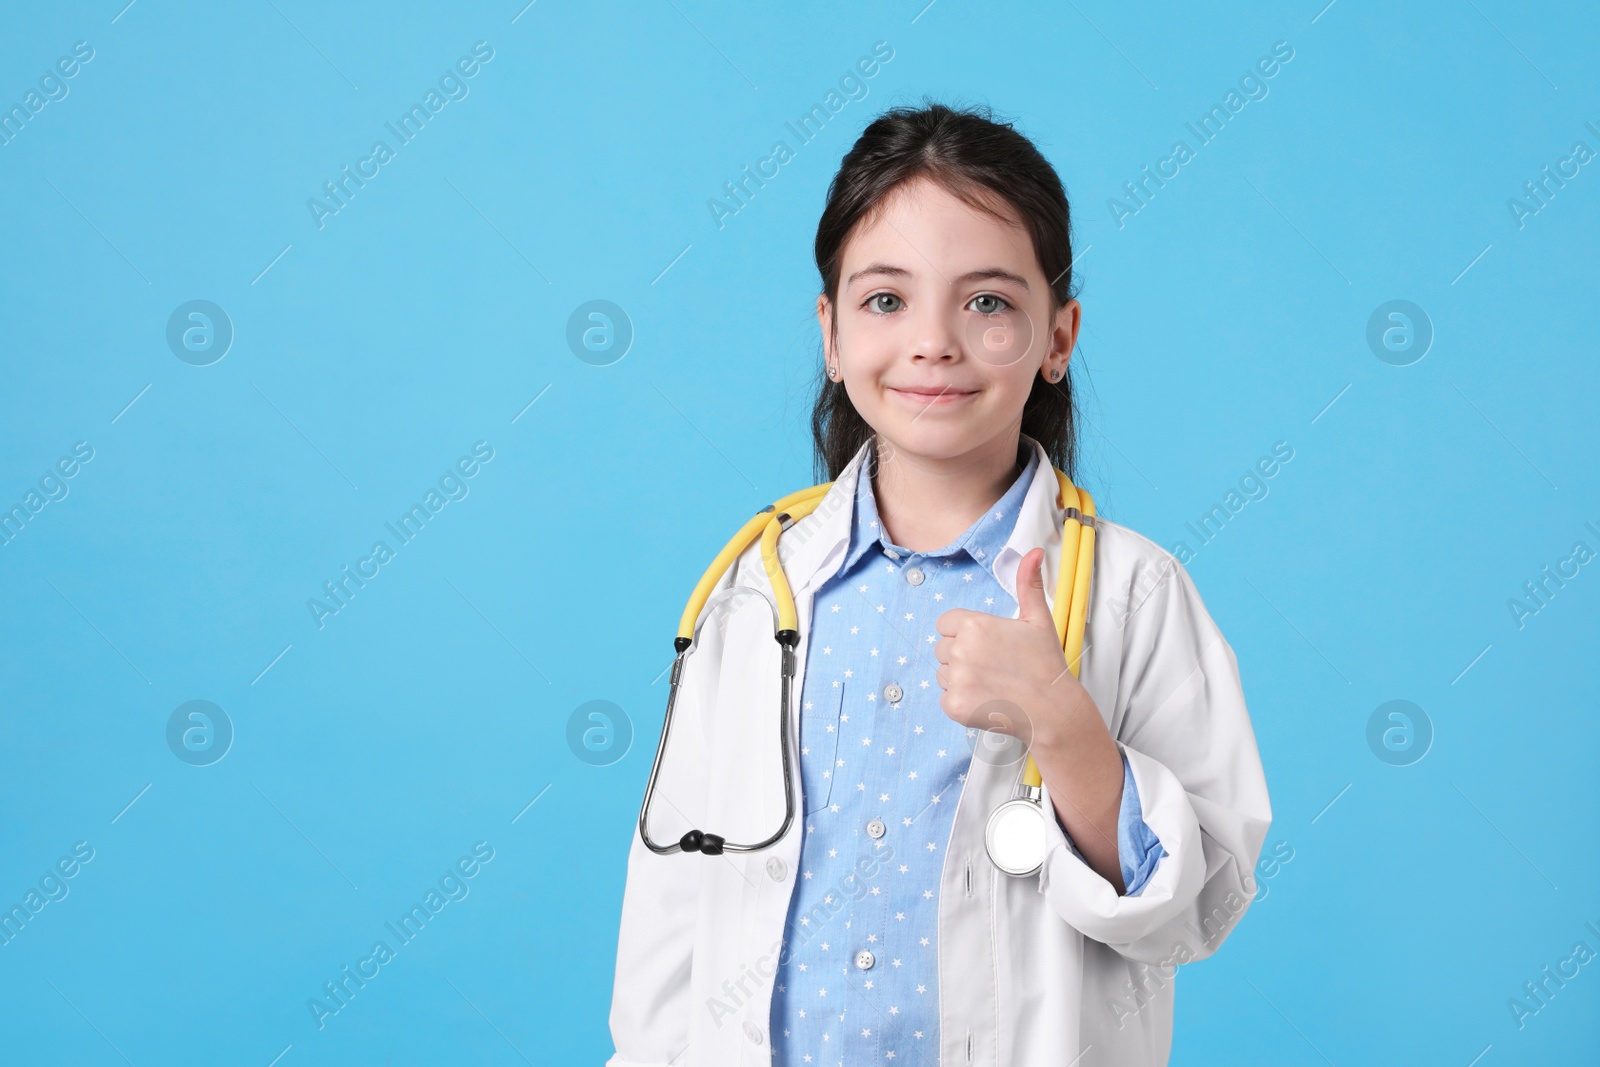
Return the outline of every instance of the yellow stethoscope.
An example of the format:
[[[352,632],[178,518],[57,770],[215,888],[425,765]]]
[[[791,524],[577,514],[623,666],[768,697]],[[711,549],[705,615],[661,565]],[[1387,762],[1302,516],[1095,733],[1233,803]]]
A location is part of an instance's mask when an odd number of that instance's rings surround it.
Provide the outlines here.
[[[795,815],[788,723],[799,631],[795,601],[777,554],[779,536],[815,509],[833,483],[829,481],[787,496],[757,512],[723,548],[697,584],[682,615],[674,646],[676,651],[662,732],[638,821],[642,842],[655,854],[699,852],[709,855],[761,851],[787,834]],[[696,645],[710,594],[730,565],[759,536],[764,567],[775,592],[774,635],[781,649],[780,742],[786,801],[785,819],[774,835],[753,844],[728,843],[723,836],[696,829],[689,830],[675,843],[664,845],[652,841],[647,830],[647,816],[671,728],[673,713],[687,658]],[[1092,497],[1056,468],[1060,491],[1057,503],[1065,508],[1060,569],[1051,612],[1073,676],[1079,676],[1097,521]],[[1031,875],[1041,868],[1047,845],[1046,828],[1041,776],[1031,752],[1014,796],[991,812],[984,839],[990,858],[1000,870],[1017,877]],[[756,592],[746,587],[725,589],[719,596]]]

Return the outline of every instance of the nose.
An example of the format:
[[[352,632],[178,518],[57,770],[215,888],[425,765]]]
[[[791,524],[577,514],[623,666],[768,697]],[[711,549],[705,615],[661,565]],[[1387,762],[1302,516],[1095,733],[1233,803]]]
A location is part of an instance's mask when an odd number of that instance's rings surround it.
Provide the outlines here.
[[[958,321],[959,314],[953,314],[938,306],[925,304],[918,314],[915,323],[915,341],[912,352],[912,360],[920,361],[952,362],[961,356],[961,336]]]

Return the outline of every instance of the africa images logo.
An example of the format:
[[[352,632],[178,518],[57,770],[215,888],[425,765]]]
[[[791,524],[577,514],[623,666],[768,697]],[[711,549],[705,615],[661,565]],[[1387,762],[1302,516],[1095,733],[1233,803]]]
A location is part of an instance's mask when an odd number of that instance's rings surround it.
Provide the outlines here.
[[[396,542],[393,548],[385,539],[374,542],[368,555],[357,560],[354,570],[346,563],[337,578],[323,582],[324,599],[314,596],[307,599],[307,608],[318,629],[323,629],[327,619],[340,613],[370,581],[380,575],[382,567],[397,557],[397,548],[409,544],[449,502],[464,500],[470,493],[470,481],[496,456],[493,446],[484,439],[472,445],[472,456],[463,455],[437,480],[437,488],[429,487],[420,503],[415,503],[395,521],[384,524]]]
[[[398,958],[399,950],[410,944],[450,904],[465,900],[472,889],[470,883],[495,856],[495,850],[487,840],[480,840],[472,846],[470,854],[460,856],[454,865],[445,869],[435,883],[426,889],[419,903],[414,903],[397,919],[383,924],[388,936],[376,940],[367,955],[357,960],[354,967],[344,963],[335,979],[325,981],[321,993],[307,999],[307,1006],[318,1030],[325,1029],[327,1019],[340,1013],[369,982],[377,978],[385,967]]]
[[[368,155],[358,160],[353,173],[349,164],[344,164],[337,179],[323,182],[324,199],[309,197],[306,206],[318,230],[324,229],[327,219],[341,212],[369,180],[376,178],[384,166],[396,158],[397,148],[407,145],[421,133],[432,117],[442,112],[449,102],[465,100],[470,92],[468,80],[476,76],[494,57],[495,51],[486,41],[480,40],[473,45],[471,56],[461,56],[452,68],[448,68],[438,77],[438,88],[428,87],[420,103],[414,103],[393,122],[386,122],[385,126],[395,139],[395,148],[383,139],[375,140]]]

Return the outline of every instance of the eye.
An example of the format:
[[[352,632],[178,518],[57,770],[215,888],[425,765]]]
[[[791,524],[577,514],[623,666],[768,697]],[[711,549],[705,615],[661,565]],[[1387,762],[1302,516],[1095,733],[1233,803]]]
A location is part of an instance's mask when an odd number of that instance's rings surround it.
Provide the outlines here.
[[[980,294],[972,299],[968,304],[975,304],[981,301],[999,306],[981,307],[976,307],[972,309],[986,315],[996,314],[1011,307],[1010,302],[995,294]]]
[[[879,302],[887,300],[904,304],[896,294],[885,291],[872,294],[863,301],[862,307],[869,307],[875,313],[887,314],[899,309],[897,307],[885,307]]]

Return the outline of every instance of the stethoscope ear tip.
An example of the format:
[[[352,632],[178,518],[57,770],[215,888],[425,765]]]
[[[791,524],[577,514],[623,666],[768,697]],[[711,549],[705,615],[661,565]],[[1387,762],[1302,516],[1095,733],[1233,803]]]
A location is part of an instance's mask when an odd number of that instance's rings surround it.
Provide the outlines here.
[[[725,840],[721,835],[705,833],[697,829],[692,829],[684,834],[680,841],[680,848],[685,852],[702,852],[708,855],[715,855],[722,854]]]

